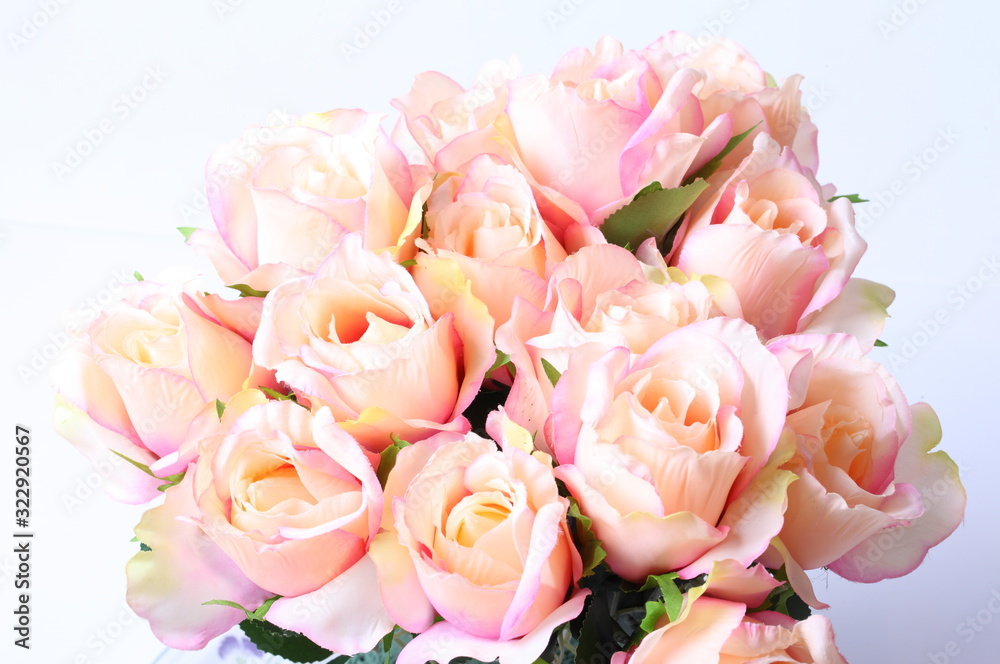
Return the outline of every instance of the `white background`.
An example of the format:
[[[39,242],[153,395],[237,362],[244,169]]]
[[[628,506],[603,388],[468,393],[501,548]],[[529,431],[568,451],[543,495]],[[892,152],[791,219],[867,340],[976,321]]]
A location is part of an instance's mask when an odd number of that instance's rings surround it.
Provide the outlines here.
[[[518,55],[524,72],[549,71],[561,53],[611,33],[630,47],[641,47],[669,29],[724,34],[741,42],[776,79],[802,72],[806,103],[820,129],[821,180],[873,200],[859,209],[859,224],[871,247],[857,274],[890,284],[898,294],[878,357],[889,365],[911,401],[928,400],[944,421],[945,448],[961,466],[970,501],[964,525],[909,577],[866,587],[814,572],[819,596],[828,602],[842,651],[852,664],[937,662],[994,663],[1000,655],[1000,599],[998,441],[1000,282],[990,261],[1000,253],[998,130],[1000,47],[997,4],[932,0],[879,0],[821,3],[763,0],[625,3],[607,0],[475,1],[399,0],[401,9],[371,43],[349,61],[341,48],[388,0],[361,2],[104,2],[100,3],[5,0],[0,15],[0,265],[3,271],[3,436],[0,440],[0,523],[13,512],[13,434],[15,422],[32,427],[34,455],[33,649],[13,649],[11,546],[0,543],[0,662],[43,664],[133,664],[153,661],[162,650],[145,623],[124,610],[124,563],[135,550],[130,529],[141,513],[86,487],[100,481],[80,455],[51,432],[47,359],[60,341],[60,312],[107,301],[134,269],[149,275],[168,265],[195,262],[174,227],[211,224],[198,199],[204,162],[212,149],[278,109],[294,114],[345,106],[389,111],[388,99],[406,92],[416,72],[437,68],[468,86],[485,60]],[[113,128],[77,167],[59,177],[53,168],[108,117]],[[162,80],[134,93],[149,69],[161,71]],[[131,94],[144,97],[125,115],[116,99]]]

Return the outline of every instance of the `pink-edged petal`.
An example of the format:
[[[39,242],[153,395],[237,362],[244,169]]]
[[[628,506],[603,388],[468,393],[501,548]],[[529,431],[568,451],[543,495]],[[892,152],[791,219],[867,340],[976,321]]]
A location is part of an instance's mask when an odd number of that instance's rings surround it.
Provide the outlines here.
[[[296,201],[280,191],[269,189],[253,189],[252,194],[258,217],[257,229],[259,263],[283,263],[309,271],[313,269],[328,256],[348,230],[360,230],[364,204],[359,201],[356,210],[351,210],[351,219],[335,220],[319,209]]]
[[[829,619],[821,615],[812,615],[806,619],[795,624],[793,630],[798,642],[790,650],[794,652],[798,650],[805,650],[814,664],[847,664],[846,660],[836,647],[833,626]]]
[[[544,605],[543,594],[551,595],[551,593],[539,593],[542,585],[559,588],[570,585],[573,581],[569,576],[569,565],[561,565],[560,569],[565,571],[565,578],[552,579],[551,557],[562,558],[560,554],[576,548],[569,540],[569,533],[565,526],[566,505],[560,502],[542,505],[535,514],[527,556],[523,563],[524,569],[516,591],[501,625],[501,639],[505,640],[522,635],[538,621],[540,611],[543,615],[551,608]]]
[[[198,301],[202,309],[226,328],[236,333],[244,339],[252,343],[262,318],[263,306],[263,298],[251,297],[240,297],[236,299],[226,299],[214,293],[201,297]]]
[[[193,248],[196,253],[209,260],[218,275],[226,284],[243,283],[242,279],[254,267],[243,262],[225,242],[220,234],[216,230],[202,229],[197,229],[187,238],[187,244]]]
[[[393,621],[405,630],[415,633],[425,632],[434,622],[436,613],[420,584],[409,550],[400,543],[395,532],[382,532],[375,537],[370,546],[369,554],[377,569],[379,591],[385,606]]]
[[[774,578],[762,564],[748,568],[738,561],[729,559],[718,561],[714,563],[706,581],[707,595],[721,599],[742,603],[751,608],[760,606],[772,590],[783,584]]]
[[[213,638],[224,633],[245,618],[243,611],[225,606],[202,604],[213,599],[230,601],[252,610],[273,595],[252,583],[228,556],[212,542],[192,519],[198,512],[193,493],[194,472],[188,472],[182,482],[168,490],[163,504],[146,512],[135,530],[137,539],[152,549],[135,555],[126,566],[128,585],[126,600],[134,612],[147,620],[158,639],[172,648],[191,650],[202,648]]]
[[[647,661],[659,664],[718,664],[722,649],[729,637],[739,627],[747,608],[742,604],[705,597],[701,597],[687,606],[679,619],[656,630],[642,640],[632,656],[638,661]]]
[[[525,164],[530,172],[539,182],[551,186],[579,203],[589,214],[608,203],[622,198],[617,159],[642,122],[641,114],[624,108],[612,100],[590,101],[582,99],[573,88],[551,82],[543,76],[521,77],[511,82],[507,110]],[[595,155],[592,145],[601,145],[602,149]]]
[[[761,330],[764,337],[769,338],[794,331],[801,316],[812,298],[818,279],[828,269],[828,262],[820,249],[804,247],[796,236],[763,230],[753,225],[737,224],[717,224],[696,231],[685,239],[676,264],[687,274],[711,274],[725,279],[737,292],[746,320]]]
[[[726,538],[727,529],[714,527],[690,512],[676,513],[661,517],[645,512],[634,512],[624,515],[615,510],[598,491],[587,485],[579,469],[573,466],[563,465],[556,468],[556,476],[566,484],[570,492],[580,503],[581,511],[593,520],[593,529],[608,555],[607,562],[614,572],[627,580],[640,582],[649,575],[673,571],[685,567]],[[635,542],[642,542],[644,546],[636,548]]]
[[[415,281],[426,298],[432,314],[438,320],[451,314],[454,327],[462,344],[463,378],[455,403],[453,416],[458,417],[472,401],[478,393],[487,372],[496,359],[495,348],[493,344],[494,321],[485,304],[474,295],[471,283],[465,276],[457,263],[446,260],[425,260],[418,257],[418,264],[415,268]]]
[[[147,465],[155,461],[155,457],[146,449],[136,445],[130,438],[100,425],[86,413],[57,394],[53,422],[55,432],[67,440],[91,462],[104,478],[102,485],[105,492],[115,500],[132,504],[147,503],[160,495],[156,488],[165,482],[144,472],[113,453],[117,452],[130,459]]]
[[[98,364],[82,345],[73,347],[57,360],[50,372],[53,388],[68,402],[86,412],[98,424],[129,438],[135,438],[136,434],[125,405],[113,380]]]
[[[212,523],[210,534],[213,540],[239,567],[247,577],[273,594],[285,596],[295,596],[314,591],[342,573],[364,555],[366,547],[365,541],[346,530],[337,530],[301,540],[287,539],[275,545],[253,539],[246,534],[224,523]],[[324,549],[338,551],[337,557],[325,557],[314,554]]]
[[[142,367],[122,357],[106,355],[99,358],[99,365],[112,379],[118,388],[132,423],[143,444],[158,456],[165,456],[177,450],[186,437],[190,423],[200,414],[206,402],[192,381],[168,370]]]
[[[828,242],[836,246],[829,248],[830,262],[830,270],[821,280],[811,302],[805,311],[807,315],[829,303],[838,296],[848,282],[866,250],[868,246],[856,229],[853,206],[849,200],[842,198],[831,202],[827,211],[828,227],[821,237],[824,245]]]
[[[913,423],[912,432],[901,448],[895,467],[895,476],[898,481],[907,482],[917,489],[923,499],[925,512],[908,525],[898,526],[869,538],[829,566],[831,570],[849,580],[870,583],[884,579],[902,576],[914,570],[924,559],[929,549],[941,542],[953,532],[963,520],[966,502],[966,492],[960,481],[957,465],[944,451],[933,451],[941,440],[942,434],[940,423],[934,411],[927,404],[919,403],[911,407]]]
[[[188,307],[180,309],[187,340],[188,362],[192,376],[204,402],[218,400],[224,403],[241,390],[244,382],[251,374],[251,346],[243,337],[205,318]]]
[[[382,637],[392,629],[394,622],[389,616],[377,590],[378,582],[376,566],[367,554],[350,568],[316,591],[295,597],[284,597],[273,604],[267,614],[267,620],[277,626],[304,634],[316,644],[342,655],[352,655],[366,652],[374,648]]]
[[[789,503],[781,536],[791,555],[805,569],[815,569],[829,564],[844,555],[860,542],[894,524],[896,520],[892,515],[862,504],[852,506],[839,494],[827,491],[819,481],[807,472],[802,471],[797,481],[789,489]]]
[[[633,371],[643,368],[648,363],[654,363],[661,351],[674,346],[681,349],[704,347],[703,336],[708,335],[725,344],[743,369],[743,381],[739,407],[739,414],[744,430],[740,453],[750,459],[744,467],[735,483],[732,495],[739,493],[752,481],[755,475],[767,462],[778,443],[787,413],[788,384],[783,369],[775,357],[760,343],[755,330],[745,322],[737,319],[716,318],[681,328],[667,335],[648,350],[635,364]],[[706,365],[713,374],[725,366],[721,355]]]
[[[809,606],[814,609],[821,610],[829,608],[828,604],[822,602],[816,597],[812,582],[804,570],[791,556],[780,538],[776,537],[772,539],[770,548],[762,556],[762,562],[770,568],[777,569],[784,565],[786,575],[792,588],[801,599]]]
[[[817,311],[804,317],[797,332],[805,334],[820,334],[847,333],[857,338],[866,352],[870,350],[883,329],[885,321],[888,316],[887,309],[896,296],[893,290],[879,283],[859,278],[851,278],[837,297]]]
[[[444,664],[457,657],[466,657],[485,662],[499,659],[499,664],[533,664],[545,649],[554,630],[559,626],[577,617],[583,609],[589,590],[578,590],[567,601],[554,611],[535,629],[521,638],[509,640],[496,640],[473,636],[446,622],[437,623],[406,645],[397,659],[397,664],[423,664],[432,660]]]
[[[725,539],[679,573],[682,578],[692,578],[700,574],[710,572],[713,562],[732,558],[747,566],[768,549],[771,539],[781,531],[788,487],[797,477],[789,471],[765,469],[756,476],[748,488],[729,506],[718,527],[729,531]]]

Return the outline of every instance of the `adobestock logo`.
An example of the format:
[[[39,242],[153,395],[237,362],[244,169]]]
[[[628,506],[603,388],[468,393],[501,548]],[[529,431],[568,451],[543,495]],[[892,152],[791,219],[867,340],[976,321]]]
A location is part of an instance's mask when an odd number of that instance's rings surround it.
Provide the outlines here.
[[[993,589],[985,606],[975,613],[968,616],[954,628],[960,640],[951,640],[945,643],[941,651],[932,651],[927,653],[927,661],[933,664],[949,664],[961,655],[963,645],[968,646],[991,624],[1000,612],[1000,590]]]

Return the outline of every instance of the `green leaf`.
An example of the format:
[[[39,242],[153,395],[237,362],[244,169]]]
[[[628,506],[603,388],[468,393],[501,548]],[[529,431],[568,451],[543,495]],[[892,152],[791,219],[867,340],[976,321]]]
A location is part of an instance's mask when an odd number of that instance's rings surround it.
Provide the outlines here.
[[[832,202],[838,199],[842,198],[846,198],[852,203],[862,203],[869,202],[869,200],[861,198],[858,194],[849,194],[845,195],[837,195],[830,198],[827,202]]]
[[[592,530],[593,520],[581,512],[578,501],[573,497],[569,497],[569,505],[567,516],[573,519],[575,524],[575,533],[580,546],[580,551],[583,563],[583,577],[591,576],[596,568],[603,562],[607,555],[600,540]]]
[[[259,386],[258,389],[275,400],[290,400],[294,401],[297,400],[293,391],[286,394],[280,393],[270,388]]]
[[[653,237],[659,243],[670,229],[675,225],[709,184],[703,180],[697,180],[689,184],[675,188],[654,190],[644,189],[647,193],[643,194],[609,216],[603,223],[600,228],[608,242],[623,247],[637,247],[648,238]]]
[[[142,275],[137,271],[135,271],[133,275],[137,282],[141,282],[145,280],[144,279]]]
[[[888,347],[888,344],[880,339],[876,339],[875,343],[874,341],[874,346],[877,347]]]
[[[177,229],[184,237],[185,241],[189,239],[192,234],[199,229],[192,227],[178,227]]]
[[[184,476],[184,472],[164,477],[161,477],[153,473],[149,466],[136,461],[112,449],[111,452],[140,470],[154,478],[167,481],[166,483],[156,488],[160,491],[164,491],[180,482]]]
[[[392,443],[381,452],[379,464],[377,471],[377,476],[382,487],[384,488],[390,473],[395,464],[397,456],[402,449],[410,445],[410,443],[400,438],[394,434],[390,434]]]
[[[140,551],[143,552],[149,552],[153,550],[149,547],[149,546],[144,543],[140,542]]]
[[[256,620],[263,621],[268,611],[275,602],[283,596],[277,595],[264,601],[258,608],[253,611],[248,613],[248,618]]]
[[[776,570],[770,570],[775,579],[784,584],[772,590],[761,605],[752,609],[751,612],[768,611],[773,611],[787,615],[797,620],[803,620],[811,616],[811,609],[795,592],[788,581],[784,566]]]
[[[269,291],[262,291],[254,289],[247,285],[243,284],[233,284],[226,287],[238,291],[242,297],[265,297]]]
[[[150,470],[149,466],[136,461],[114,450],[109,450],[114,454],[137,468],[147,474],[151,476],[156,477],[154,473]]]
[[[158,491],[164,492],[170,488],[178,484],[183,480],[185,474],[186,473],[182,472],[177,474],[168,476],[162,479],[166,480],[166,483],[159,486],[157,488]]]
[[[216,399],[216,406],[217,414],[220,420],[225,412],[226,405],[218,399]]]
[[[405,268],[413,266],[417,264],[417,263],[416,259],[409,259],[399,263],[399,265]]]
[[[588,664],[609,664],[612,654],[620,649],[615,638],[615,623],[611,615],[608,593],[594,593],[588,600],[583,620],[580,628],[575,661]]]
[[[249,620],[251,612],[238,603],[227,600],[210,600],[202,603],[204,605],[216,605],[225,606],[243,611],[247,615]]]
[[[561,373],[549,362],[542,357],[541,362],[545,373],[553,387],[556,385],[561,377]]]
[[[252,611],[235,602],[224,600],[210,600],[202,603],[205,605],[218,605],[225,606],[243,611],[247,616],[246,620],[262,622],[271,607],[276,601],[283,596],[276,595],[264,601],[257,609]]]
[[[656,628],[656,623],[665,615],[667,615],[667,610],[663,602],[649,601],[646,604],[646,614],[640,625],[640,629],[647,634],[653,632]]]
[[[662,596],[662,603],[665,608],[665,612],[671,622],[676,620],[680,614],[683,604],[683,594],[675,581],[678,577],[676,572],[657,575],[650,575],[640,590],[647,590],[657,586]]]
[[[319,662],[331,657],[334,653],[316,644],[302,634],[282,629],[266,621],[247,619],[240,623],[240,627],[244,633],[259,650],[282,657],[291,662],[302,663]]]
[[[703,166],[692,176],[688,180],[688,182],[693,182],[699,179],[706,179],[715,173],[721,165],[723,160],[744,140],[761,124],[759,122],[743,132],[732,137],[720,152]]]
[[[487,372],[487,375],[500,368],[510,363],[511,361],[510,355],[497,349],[496,352],[497,357],[494,363]],[[513,366],[510,367],[513,371]]]
[[[381,647],[385,654],[385,664],[391,664],[392,650],[392,646],[395,639],[396,627],[395,624],[392,629],[382,638]]]
[[[639,190],[633,198],[633,200],[646,195],[653,192],[660,191],[664,188],[659,181],[654,181]]]

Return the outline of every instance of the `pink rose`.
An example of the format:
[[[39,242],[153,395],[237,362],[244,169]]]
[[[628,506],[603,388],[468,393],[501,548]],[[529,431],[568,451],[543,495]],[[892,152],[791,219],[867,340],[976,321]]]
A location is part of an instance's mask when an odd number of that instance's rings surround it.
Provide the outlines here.
[[[612,659],[613,664],[754,664],[766,662],[772,664],[847,664],[835,645],[832,626],[824,616],[813,615],[800,623],[782,614],[770,612],[748,613],[746,605],[701,596],[688,603],[677,620],[671,623],[665,618],[633,651],[617,653]]]
[[[601,244],[582,248],[551,269],[544,307],[540,307],[527,297],[514,298],[511,320],[499,328],[496,336],[498,349],[509,355],[515,371],[506,408],[514,420],[532,432],[541,431],[550,413],[552,385],[543,361],[560,372],[565,371],[570,353],[581,344],[593,342],[629,348],[633,353],[642,353],[667,333],[689,324],[721,315],[738,316],[739,308],[731,291],[721,279],[690,280],[679,269],[666,267],[661,257],[654,250],[649,264],[640,261],[630,252],[614,245]],[[539,447],[547,450],[540,438]]]
[[[357,110],[339,110],[304,116],[297,123],[271,128],[251,127],[242,138],[215,151],[207,167],[209,202],[218,231],[199,229],[187,241],[212,262],[225,284],[246,284],[258,290],[268,291],[289,277],[312,273],[346,233],[361,232],[366,248],[374,251],[387,250],[401,260],[411,258],[423,194],[418,193],[426,176],[414,175],[405,157],[379,127],[380,117]]]
[[[695,210],[679,232],[674,245],[672,263],[688,274],[711,274],[725,279],[737,293],[745,320],[758,327],[766,339],[800,330],[802,319],[833,301],[841,293],[867,246],[855,230],[852,204],[843,198],[830,203],[811,174],[788,148],[783,149],[768,136],[760,135],[754,142],[754,152],[731,174],[719,190]]]
[[[449,77],[439,72],[425,72],[417,76],[408,94],[393,100],[392,105],[401,112],[400,124],[393,136],[399,135],[399,142],[406,138],[417,144],[429,162],[433,164],[437,152],[457,137],[490,125],[503,112],[507,99],[507,83],[517,72],[519,67],[516,61],[508,62],[496,60],[488,63],[481,69],[472,87],[467,90]]]
[[[460,173],[443,175],[428,200],[425,218],[427,251],[433,255],[455,261],[471,284],[473,294],[485,303],[498,326],[508,319],[514,297],[522,296],[541,307],[544,302],[547,275],[551,268],[566,258],[566,252],[547,227],[536,205],[531,188],[519,170],[491,155],[482,155],[472,160]],[[415,273],[419,284],[421,270]],[[421,265],[428,258],[420,256]]]
[[[629,581],[641,581],[651,574],[677,571],[684,579],[707,573],[715,562],[731,559],[746,567],[762,554],[781,527],[786,486],[795,476],[767,465],[781,433],[787,401],[787,383],[779,364],[760,343],[753,329],[743,321],[718,318],[672,331],[636,358],[625,349],[588,345],[575,350],[552,395],[552,417],[545,431],[559,465],[556,473],[592,520],[595,533],[604,545],[610,569]]]
[[[242,610],[203,603],[222,599],[252,610],[274,595],[284,596],[270,607],[267,620],[284,628],[304,632],[319,643],[343,653],[365,652],[392,627],[377,595],[375,571],[365,553],[381,519],[382,491],[367,453],[335,423],[328,409],[314,415],[290,401],[267,402],[260,396],[246,400],[247,411],[226,417],[227,431],[202,441],[202,454],[179,485],[168,490],[164,504],[147,512],[136,530],[137,537],[152,550],[139,553],[127,565],[129,605],[149,621],[158,638],[171,647],[195,650],[245,618]],[[339,605],[350,604],[356,618],[345,618]]]
[[[705,79],[702,72],[674,67],[665,69],[642,52],[624,51],[620,43],[605,37],[597,45],[593,55],[582,49],[569,52],[557,65],[551,78],[539,75],[512,80],[506,112],[510,120],[510,130],[524,166],[534,180],[569,200],[560,206],[573,216],[596,226],[648,184],[656,180],[666,187],[676,187],[722,149],[732,134],[728,117],[721,117],[710,124],[705,122],[695,88]]]
[[[226,403],[251,377],[255,385],[271,385],[270,379],[251,364],[251,332],[259,318],[259,304],[248,298],[234,302],[201,293],[185,274],[182,279],[161,284],[147,280],[127,287],[124,298],[96,318],[51,372],[57,394],[54,428],[94,463],[112,469],[104,486],[110,496],[128,503],[143,503],[155,498],[166,477],[183,471],[197,455],[196,444],[199,435],[217,428],[216,399]],[[141,471],[118,455],[149,467],[155,476]]]
[[[477,394],[485,374],[496,358],[492,342],[493,322],[482,303],[471,295],[467,281],[448,264],[438,265],[426,275],[423,293],[408,272],[389,256],[364,250],[360,234],[346,235],[313,275],[286,281],[265,297],[262,323],[254,344],[254,357],[260,365],[277,370],[277,377],[314,405],[328,405],[341,425],[376,453],[389,446],[391,433],[413,442],[440,430],[467,430],[469,424],[461,414]]]
[[[488,662],[499,657],[504,664],[531,664],[543,651],[554,628],[580,614],[586,593],[577,591],[567,600],[582,575],[582,563],[570,535],[566,519],[568,500],[559,496],[551,465],[513,446],[500,451],[492,441],[475,436],[444,433],[402,449],[386,486],[393,510],[372,548],[386,605],[397,625],[420,634],[400,653],[399,664],[417,664],[433,659],[444,662],[461,655]]]
[[[432,159],[438,171],[449,171],[480,153],[494,153],[525,170],[541,209],[557,237],[568,246],[577,242],[562,235],[576,224],[598,226],[609,214],[631,200],[638,191],[654,180],[665,187],[677,187],[715,157],[733,136],[749,131],[771,134],[781,145],[797,150],[808,167],[815,168],[815,129],[801,108],[797,77],[790,78],[781,88],[769,87],[765,75],[742,48],[727,40],[716,40],[703,47],[681,33],[671,33],[643,50],[626,52],[620,43],[605,36],[593,50],[573,49],[560,60],[551,77],[529,76],[509,80],[504,113],[491,112],[435,151]],[[723,165],[736,164],[749,152],[747,140],[723,161]]]
[[[691,68],[703,73],[706,80],[695,88],[706,123],[721,117],[727,117],[732,126],[732,136],[753,130],[722,162],[722,169],[734,168],[749,154],[754,138],[760,134],[767,134],[783,147],[790,148],[804,166],[815,173],[818,167],[817,130],[804,107],[799,89],[802,79],[799,75],[788,76],[779,86],[763,71],[750,54],[735,42],[725,38],[704,39],[673,31],[660,38],[643,52],[653,62],[664,60],[672,67]]]
[[[788,507],[780,539],[795,562],[806,570],[826,566],[849,579],[869,582],[910,573],[922,561],[928,550],[953,532],[963,518],[965,495],[955,465],[944,452],[928,453],[940,440],[940,426],[931,408],[921,403],[911,409],[897,384],[882,366],[867,357],[855,338],[845,335],[797,335],[776,339],[769,347],[787,369],[791,396],[786,427],[795,435],[796,455],[783,466],[799,475],[788,491]]]

